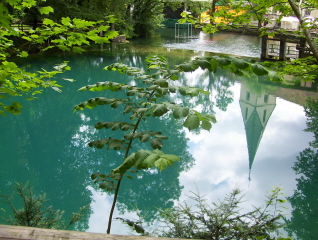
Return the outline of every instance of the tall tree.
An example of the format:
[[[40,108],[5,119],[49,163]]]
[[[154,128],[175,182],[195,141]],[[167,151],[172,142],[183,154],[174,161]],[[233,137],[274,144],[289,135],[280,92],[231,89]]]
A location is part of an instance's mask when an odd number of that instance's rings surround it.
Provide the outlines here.
[[[306,149],[300,153],[292,169],[300,176],[296,179],[297,183],[297,188],[292,196],[288,198],[288,200],[292,206],[291,218],[287,222],[286,229],[291,237],[293,235],[299,240],[315,239],[318,233],[318,229],[316,227],[318,223],[317,217],[318,213],[317,201],[318,197],[318,150],[317,152],[318,145],[317,135],[318,112],[318,99],[308,99],[305,108],[307,119],[307,127],[305,131],[314,133],[314,140],[309,143],[311,147]]]

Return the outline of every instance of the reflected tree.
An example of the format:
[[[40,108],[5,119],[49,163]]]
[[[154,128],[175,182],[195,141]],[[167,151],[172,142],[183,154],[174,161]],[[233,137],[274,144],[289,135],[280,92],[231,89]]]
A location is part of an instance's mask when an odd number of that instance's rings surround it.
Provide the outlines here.
[[[304,130],[307,132],[312,132],[314,135],[314,140],[311,142],[310,143],[311,146],[315,148],[318,148],[318,100],[312,99],[308,99],[307,102],[307,104],[305,108],[305,112],[307,117],[307,128]]]
[[[307,148],[297,157],[297,161],[294,166],[293,169],[296,173],[302,175],[297,179],[297,188],[292,196],[287,199],[291,204],[293,209],[292,212],[292,216],[290,220],[287,220],[287,225],[286,229],[290,236],[295,235],[297,236],[297,239],[307,240],[308,239],[316,239],[318,232],[317,226],[318,224],[318,203],[317,205],[318,197],[318,151],[313,149]]]
[[[297,188],[292,196],[287,199],[292,204],[292,215],[291,219],[287,220],[287,224],[286,229],[290,236],[294,235],[299,239],[303,240],[312,239],[316,239],[318,234],[318,228],[317,230],[318,220],[318,168],[317,132],[318,114],[318,99],[308,99],[305,109],[307,120],[307,127],[305,131],[314,133],[315,140],[309,143],[314,148],[307,148],[299,154],[295,163],[293,169],[300,177],[296,179],[297,183]]]

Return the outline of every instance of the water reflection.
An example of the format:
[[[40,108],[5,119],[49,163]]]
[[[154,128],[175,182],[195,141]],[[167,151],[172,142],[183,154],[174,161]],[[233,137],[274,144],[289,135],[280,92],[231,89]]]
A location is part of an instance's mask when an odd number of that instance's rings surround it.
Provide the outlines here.
[[[276,104],[276,97],[270,94],[266,93],[259,94],[251,91],[247,84],[242,84],[240,94],[240,105],[243,119],[245,127],[247,143],[249,159],[249,169],[251,172],[252,165],[254,160],[260,143],[268,121],[271,115],[275,108]]]
[[[290,235],[302,240],[309,239],[315,239],[318,233],[317,225],[318,221],[317,214],[318,216],[318,167],[317,134],[318,112],[318,100],[309,100],[306,107],[307,125],[306,132],[314,132],[315,138],[311,143],[310,141],[311,148],[307,148],[299,153],[297,160],[292,168],[297,175],[296,182],[297,180],[297,186],[292,196],[288,197],[288,200],[292,206],[291,218],[287,220],[288,226],[287,224],[286,230]]]
[[[143,127],[164,132],[169,138],[164,147],[163,151],[182,156],[182,160],[171,168],[161,172],[155,171],[139,171],[132,180],[126,179],[119,195],[119,203],[115,217],[124,213],[125,218],[136,217],[132,212],[136,204],[148,222],[154,220],[159,208],[171,207],[175,202],[188,200],[187,195],[198,188],[202,195],[206,195],[209,200],[221,199],[237,185],[246,190],[247,208],[253,205],[259,205],[263,203],[265,191],[271,189],[275,185],[280,185],[287,196],[292,196],[297,183],[294,172],[291,167],[298,153],[308,147],[308,142],[313,140],[310,132],[303,132],[306,122],[303,107],[280,98],[275,98],[272,93],[277,87],[268,87],[255,82],[236,78],[233,74],[221,70],[214,73],[199,70],[192,73],[181,73],[181,81],[188,86],[197,86],[210,91],[210,95],[203,95],[191,100],[187,98],[177,100],[183,105],[216,115],[218,123],[214,125],[211,131],[189,132],[182,128],[181,122],[172,118],[157,119],[152,122],[145,122]],[[105,65],[118,61],[131,65],[142,67],[145,54],[140,54],[125,48],[114,55],[110,52],[84,54],[80,56],[63,56],[35,59],[26,66],[29,70],[49,67],[63,59],[71,62],[72,71],[64,73],[63,77],[77,79],[75,83],[65,82],[62,94],[47,90],[37,101],[23,102],[24,112],[19,116],[9,116],[0,119],[0,150],[2,158],[2,165],[0,169],[1,193],[11,193],[10,185],[15,181],[22,182],[30,181],[37,191],[45,191],[54,208],[63,209],[70,213],[75,211],[81,206],[91,203],[91,211],[76,229],[98,232],[105,232],[107,215],[111,200],[110,195],[100,192],[90,179],[90,174],[97,172],[107,173],[122,161],[122,155],[115,151],[97,150],[87,147],[87,142],[109,136],[120,137],[120,132],[96,131],[93,127],[96,122],[103,121],[125,120],[122,115],[103,107],[72,114],[73,106],[98,94],[90,92],[77,93],[77,89],[86,84],[109,80],[128,83],[134,80],[130,77],[116,73],[102,71]],[[176,64],[193,56],[193,52],[184,53],[182,57],[166,50],[167,56],[177,55],[171,62]],[[112,233],[122,234],[127,233],[117,221]],[[97,95],[111,97],[118,93],[106,93],[102,92]],[[134,149],[147,147],[138,142]],[[253,171],[248,170],[252,160]],[[257,131],[249,128],[257,126]],[[177,95],[170,100],[179,99]],[[252,141],[247,135],[254,136]],[[251,93],[247,101],[247,92]],[[259,103],[258,99],[262,100],[263,105]],[[243,86],[238,80],[243,81]],[[251,175],[251,181],[247,178]]]
[[[185,49],[197,51],[202,51],[234,55],[259,58],[260,56],[260,38],[256,36],[250,36],[237,33],[219,32],[212,34],[207,34],[199,29],[194,29],[193,34],[196,37],[190,38],[174,38],[174,28],[168,28],[166,29],[159,29],[153,37],[156,40],[150,44],[153,44],[163,46],[169,48],[181,49]]]

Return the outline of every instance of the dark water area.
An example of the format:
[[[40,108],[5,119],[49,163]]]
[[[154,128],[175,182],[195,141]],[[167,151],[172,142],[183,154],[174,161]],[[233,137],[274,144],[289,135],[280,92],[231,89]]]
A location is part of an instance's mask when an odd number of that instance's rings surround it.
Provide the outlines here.
[[[204,130],[191,132],[181,126],[180,121],[167,117],[145,122],[143,127],[162,132],[169,138],[165,143],[163,151],[180,156],[182,160],[170,168],[161,172],[155,169],[140,171],[133,176],[133,180],[125,179],[122,184],[114,217],[136,219],[137,215],[134,211],[137,207],[147,222],[155,221],[159,209],[168,208],[179,202],[186,201],[192,203],[188,196],[191,191],[198,191],[210,201],[218,201],[237,186],[246,192],[243,208],[250,211],[253,206],[264,205],[266,192],[278,185],[288,198],[284,212],[291,223],[286,231],[295,233],[299,239],[314,239],[317,234],[318,157],[310,149],[309,142],[314,140],[313,133],[304,131],[307,126],[303,104],[307,96],[318,97],[317,92],[307,89],[299,90],[261,83],[260,79],[238,77],[224,70],[211,73],[199,69],[191,73],[180,73],[180,81],[183,85],[200,87],[210,92],[210,95],[188,99],[173,95],[169,101],[175,101],[196,110],[215,115],[217,122],[209,132]],[[138,67],[145,67],[144,58],[150,53],[154,52],[166,56],[172,66],[195,57],[211,54],[213,49],[203,50],[212,44],[220,46],[228,39],[229,46],[241,45],[236,36],[219,34],[218,44],[205,37],[206,47],[190,41],[201,41],[197,39],[181,42],[174,42],[173,33],[167,34],[170,29],[146,39],[133,40],[129,43],[113,47],[105,45],[82,55],[66,54],[52,54],[32,57],[29,61],[21,64],[29,71],[37,71],[43,68],[51,70],[53,65],[68,60],[72,70],[64,73],[60,77],[76,79],[75,83],[59,80],[62,87],[62,94],[47,88],[36,100],[15,99],[23,104],[23,114],[16,116],[9,115],[0,118],[0,154],[1,158],[0,179],[0,193],[11,194],[14,182],[30,183],[38,193],[46,193],[53,208],[65,210],[65,218],[85,205],[90,205],[90,210],[82,221],[73,228],[77,230],[93,232],[105,232],[112,199],[112,195],[99,190],[90,178],[91,174],[97,172],[107,173],[122,162],[122,156],[117,152],[112,150],[88,148],[87,143],[101,138],[120,137],[120,132],[94,129],[94,125],[100,121],[126,121],[128,117],[115,110],[105,106],[73,113],[73,106],[96,96],[118,97],[117,92],[78,92],[78,89],[85,85],[103,81],[114,81],[123,83],[138,84],[132,77],[102,69],[115,61]],[[256,38],[240,35],[246,44],[244,50],[246,56],[256,57],[258,47]],[[112,234],[128,234],[130,230],[118,221],[114,221]],[[11,213],[2,202],[0,208],[5,208],[7,212],[0,212],[4,217]],[[132,147],[135,151],[145,146],[138,143]],[[237,55],[229,47],[223,53]],[[300,174],[295,169],[296,164],[304,173]],[[311,158],[312,164],[307,163]]]

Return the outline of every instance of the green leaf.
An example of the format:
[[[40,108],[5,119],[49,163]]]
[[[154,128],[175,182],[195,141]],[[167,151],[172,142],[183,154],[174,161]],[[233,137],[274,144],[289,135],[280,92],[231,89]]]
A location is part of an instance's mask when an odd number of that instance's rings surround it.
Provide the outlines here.
[[[205,69],[209,69],[211,68],[211,64],[208,60],[204,59],[197,58],[196,61],[196,62],[203,70]]]
[[[161,116],[168,112],[169,111],[166,105],[164,104],[156,104],[153,110],[153,111],[154,116]]]
[[[180,78],[176,75],[174,74],[170,76],[170,79],[173,80],[178,80]]]
[[[28,52],[24,51],[23,51],[18,55],[21,57],[27,57],[28,56]]]
[[[249,63],[241,59],[237,58],[232,58],[232,61],[236,68],[241,69],[245,69],[249,67]]]
[[[113,173],[117,173],[124,174],[127,170],[133,166],[134,166],[135,162],[136,162],[135,153],[132,153],[131,155],[124,160],[123,164],[122,164],[116,168],[111,171]]]
[[[203,120],[202,123],[202,128],[209,131],[212,127],[212,126],[211,122],[207,120]]]
[[[153,84],[158,85],[161,87],[168,87],[168,81],[167,83],[166,79],[160,79],[155,81],[154,80]]]
[[[151,151],[142,149],[138,151],[137,151],[135,155],[136,162],[135,160],[135,162],[134,167],[138,169],[143,169],[143,162],[151,153]]]
[[[149,134],[144,134],[140,137],[140,141],[143,142],[147,142],[149,139],[151,135]]]
[[[191,62],[189,62],[187,63],[182,64],[175,66],[179,69],[185,72],[191,72],[195,71],[198,67],[199,66]]]
[[[177,156],[172,154],[162,154],[164,155],[160,155],[160,157],[168,159],[171,161],[176,162],[176,161],[180,161],[180,157]]]
[[[283,82],[283,78],[278,75],[277,72],[273,71],[269,71],[268,74],[269,77],[271,81],[278,82]]]
[[[227,58],[219,57],[215,57],[215,58],[217,62],[220,66],[226,66],[230,64],[231,64],[231,60]]]
[[[192,114],[190,115],[189,115],[183,125],[183,126],[188,128],[190,131],[199,127],[200,125],[200,121],[197,115],[196,114]]]
[[[217,122],[215,116],[210,114],[206,114],[202,115],[203,118],[214,123],[216,123]]]
[[[62,17],[62,21],[61,19],[62,24],[66,26],[70,26],[71,24],[71,19],[68,17]]]
[[[173,111],[173,115],[175,119],[176,118],[184,117],[188,116],[189,112],[189,108],[187,107],[176,106]]]
[[[49,14],[50,12],[54,12],[54,9],[52,7],[48,6],[49,7],[41,7],[39,10],[40,14]]]
[[[124,137],[126,140],[132,140],[134,137],[134,133],[128,133],[130,134],[125,134]]]
[[[133,107],[130,105],[126,104],[124,111],[124,113],[129,113],[132,109]]]
[[[259,64],[251,64],[252,69],[255,74],[259,76],[260,76],[268,74],[268,70],[266,68]]]
[[[175,86],[169,86],[168,89],[171,93],[175,93],[177,89],[177,87]]]
[[[139,114],[144,114],[150,109],[146,108],[139,108],[135,111]]]
[[[159,158],[155,163],[155,165],[158,169],[162,171],[163,170],[164,170],[170,165],[171,167],[171,160],[169,160],[165,158]]]
[[[152,148],[155,149],[161,149],[163,145],[163,144],[160,138],[153,138],[150,142]]]
[[[152,153],[147,156],[147,157],[143,162],[142,166],[145,170],[146,169],[150,168],[155,167],[155,162],[160,158],[158,154],[153,152]]]

